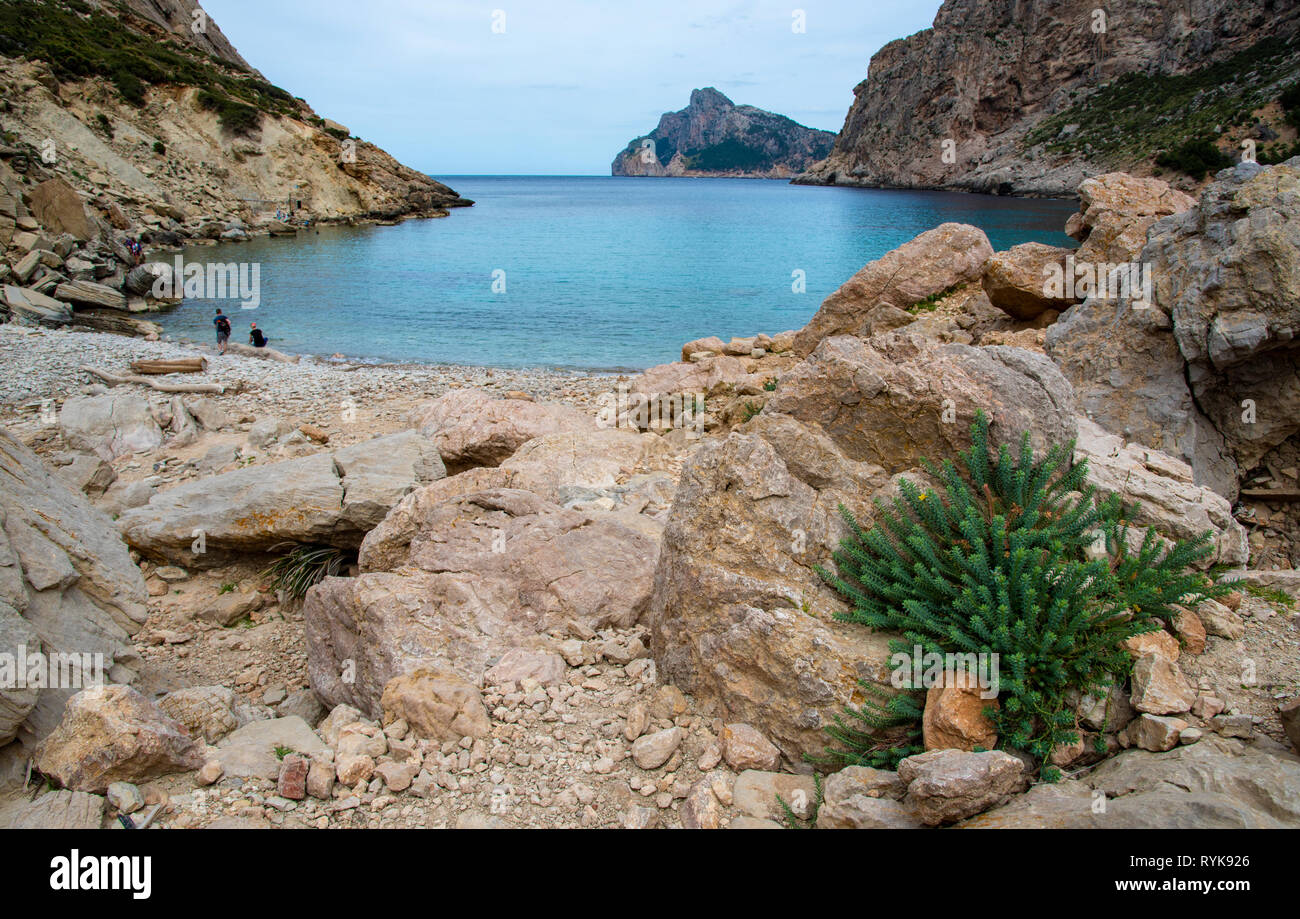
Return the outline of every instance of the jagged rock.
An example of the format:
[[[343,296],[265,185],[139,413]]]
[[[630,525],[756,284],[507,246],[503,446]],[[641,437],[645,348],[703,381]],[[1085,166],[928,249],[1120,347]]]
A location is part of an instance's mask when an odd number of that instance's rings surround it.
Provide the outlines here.
[[[1006,251],[993,254],[983,268],[982,287],[993,305],[1020,321],[1034,319],[1049,310],[1062,312],[1077,302],[1077,298],[1064,296],[1064,289],[1058,294],[1049,293],[1049,284],[1053,278],[1064,278],[1066,256],[1072,253],[1069,249],[1031,242],[1015,246]]]
[[[1214,600],[1205,600],[1197,608],[1196,612],[1207,634],[1231,640],[1239,640],[1245,635],[1245,623],[1241,616]]]
[[[216,685],[184,688],[168,693],[158,700],[158,706],[165,713],[186,727],[193,736],[200,738],[213,745],[240,726],[240,719],[236,712],[238,699],[234,692],[226,687]]]
[[[95,453],[108,462],[128,453],[153,450],[162,444],[163,434],[152,414],[147,399],[134,393],[120,392],[94,396],[74,396],[66,400],[57,415],[61,433],[71,449]]]
[[[737,778],[733,790],[733,802],[736,809],[753,818],[770,819],[779,819],[785,815],[778,797],[788,805],[798,818],[805,819],[811,816],[816,798],[816,787],[812,776],[756,770],[743,770]]]
[[[203,765],[201,746],[183,725],[164,714],[158,707],[129,686],[112,684],[79,692],[68,700],[60,723],[36,748],[34,762],[40,771],[69,789],[102,793],[115,781],[139,782],[170,773],[196,769]]]
[[[542,685],[551,685],[559,682],[563,679],[566,669],[565,661],[557,653],[534,651],[518,648],[513,648],[505,652],[493,667],[486,672],[485,679],[491,683],[519,683],[526,679],[533,679]]]
[[[77,830],[99,830],[104,816],[105,800],[102,796],[78,791],[56,790],[47,792],[32,802],[23,801],[15,808],[0,812],[0,827],[11,829]]]
[[[1300,696],[1279,705],[1279,713],[1284,731],[1297,753],[1300,753]]]
[[[117,523],[128,543],[144,553],[200,567],[222,564],[232,553],[266,551],[285,541],[356,547],[367,531],[381,521],[388,508],[411,490],[443,474],[442,466],[427,440],[408,431],[346,447],[333,455],[320,454],[232,471],[187,482],[153,496],[147,504],[124,512]],[[197,542],[197,531],[203,534],[202,543]]]
[[[127,300],[125,295],[110,287],[89,281],[79,280],[59,284],[53,293],[57,299],[86,306],[120,310],[127,310]]]
[[[921,301],[962,284],[979,283],[985,263],[994,253],[983,230],[963,224],[946,223],[919,236],[864,267],[823,302],[817,314],[796,336],[793,349],[798,356],[807,357],[825,339],[839,335],[867,336],[872,330],[863,327],[869,313],[882,304],[904,311]]]
[[[844,607],[812,568],[827,562],[842,533],[837,507],[842,501],[863,519],[871,519],[870,496],[888,481],[882,470],[848,460],[827,437],[788,417],[762,414],[751,423],[753,433],[732,432],[727,438],[706,440],[686,463],[666,529],[648,617],[652,649],[661,673],[700,700],[716,701],[724,718],[755,725],[793,762],[801,762],[803,752],[821,753],[826,743],[822,727],[847,704],[860,701],[858,679],[887,684],[888,637],[832,620],[830,612]]]
[[[58,725],[67,698],[96,679],[128,681],[139,659],[129,639],[147,619],[147,594],[142,576],[109,519],[50,472],[32,451],[0,428],[0,648],[12,655],[24,644],[28,653],[43,652],[49,663],[67,667],[69,675],[84,682],[58,689],[6,689],[0,692],[0,745],[16,737],[27,746],[42,738]],[[102,655],[102,673],[97,672],[96,655]]]
[[[56,466],[55,473],[75,490],[93,496],[103,495],[116,479],[116,473],[111,465],[96,454],[83,453],[73,455],[67,465]]]
[[[1138,503],[1134,524],[1153,527],[1168,539],[1181,540],[1194,538],[1206,532],[1214,533],[1214,551],[1200,563],[1205,567],[1215,564],[1243,565],[1250,555],[1245,530],[1234,518],[1230,502],[1208,488],[1195,485],[1192,467],[1175,457],[1107,433],[1089,419],[1079,417],[1075,461],[1087,459],[1089,467],[1089,481],[1103,494],[1119,494],[1126,504]]]
[[[1178,745],[1180,732],[1188,727],[1188,722],[1178,718],[1166,717],[1143,713],[1131,722],[1121,734],[1121,743],[1127,746],[1135,746],[1145,750],[1160,752],[1170,750]]]
[[[1162,715],[1183,713],[1189,711],[1196,697],[1195,689],[1189,684],[1176,663],[1161,655],[1149,654],[1139,658],[1134,666],[1132,677],[1133,690],[1132,705],[1139,712]]]
[[[479,689],[450,671],[427,669],[416,670],[396,676],[385,685],[380,701],[385,723],[403,718],[418,736],[441,741],[459,740],[463,737],[487,737],[491,728]]]
[[[907,786],[896,773],[856,766],[846,768],[828,777],[825,782],[824,800],[818,814],[817,827],[831,829],[871,829],[918,828],[924,825],[910,806],[900,803],[906,793]]]
[[[1300,162],[1300,158],[1269,168],[1246,162],[1221,174],[1206,190],[1197,206],[1156,226],[1142,257],[1151,263],[1159,307],[1172,317],[1174,336],[1188,367],[1186,376],[1196,400],[1215,429],[1226,439],[1228,450],[1241,471],[1251,470],[1267,452],[1300,431],[1300,362],[1294,344],[1300,329],[1300,264],[1294,256],[1300,245]],[[1242,411],[1245,399],[1255,411]]]
[[[1029,432],[1036,451],[1074,438],[1077,428],[1070,385],[1046,356],[1002,346],[982,348],[956,344],[927,348],[881,347],[845,335],[824,340],[807,360],[787,372],[763,412],[784,413],[820,427],[850,459],[877,464],[894,473],[918,466],[924,457],[938,462],[969,446],[971,422],[980,409],[990,418],[993,446],[1009,443],[1017,449],[1022,432]]]
[[[681,744],[683,737],[681,729],[677,727],[642,736],[633,742],[631,749],[631,756],[638,767],[647,770],[657,769],[667,762]]]
[[[465,680],[477,681],[489,664],[511,648],[539,649],[542,634],[574,619],[595,628],[635,623],[646,606],[658,553],[657,538],[623,524],[618,514],[587,514],[563,509],[526,491],[498,489],[467,494],[429,505],[411,501],[404,512],[414,509],[400,535],[381,525],[363,544],[359,578],[328,578],[308,592],[305,608],[310,680],[319,698],[331,706],[343,701],[375,716],[383,689],[390,679],[417,667],[435,665],[452,670]],[[343,682],[343,661],[355,662],[355,681]],[[387,542],[382,551],[375,551],[374,542]]]
[[[79,240],[89,240],[92,235],[92,229],[81,198],[73,187],[64,179],[56,176],[40,183],[26,192],[24,197],[33,217],[42,226],[56,234],[67,233]]]
[[[454,472],[474,466],[497,466],[526,442],[542,435],[595,429],[595,420],[569,406],[496,398],[480,390],[456,389],[418,407],[411,414],[412,423],[421,434],[432,439],[446,466]]]
[[[35,290],[21,288],[11,285],[4,285],[4,303],[15,322],[26,325],[37,324],[41,325],[58,326],[72,321],[74,314],[68,305],[45,295]],[[22,262],[15,270],[15,274],[21,277]]]
[[[1083,725],[1095,731],[1117,731],[1125,727],[1136,715],[1131,705],[1128,693],[1120,685],[1111,684],[1103,694],[1092,693],[1082,696],[1076,709]]]
[[[1024,789],[1024,762],[1002,751],[989,751],[977,753],[954,750],[936,750],[903,759],[899,764],[898,779],[908,785],[904,803],[912,808],[921,822],[930,826],[961,820],[1003,803],[1014,793]]]
[[[998,707],[996,698],[983,698],[981,689],[974,686],[955,685],[930,687],[927,693],[922,721],[923,739],[926,750],[946,749],[950,748],[971,751],[977,746],[987,750],[996,748],[998,736],[991,719],[984,713],[985,709]]]

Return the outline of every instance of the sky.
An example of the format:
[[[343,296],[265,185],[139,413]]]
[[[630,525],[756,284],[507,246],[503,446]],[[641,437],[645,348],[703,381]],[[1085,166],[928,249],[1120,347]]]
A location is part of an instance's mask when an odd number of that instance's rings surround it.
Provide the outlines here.
[[[873,53],[885,44],[930,26],[941,0],[788,0],[657,0],[485,0],[204,0],[203,6],[243,56],[272,82],[307,100],[320,115],[345,124],[354,134],[383,147],[407,165],[435,175],[496,174],[608,175],[612,159],[629,141],[654,129],[662,113],[686,107],[692,89],[713,85],[736,102],[780,113],[808,126],[838,132]]]

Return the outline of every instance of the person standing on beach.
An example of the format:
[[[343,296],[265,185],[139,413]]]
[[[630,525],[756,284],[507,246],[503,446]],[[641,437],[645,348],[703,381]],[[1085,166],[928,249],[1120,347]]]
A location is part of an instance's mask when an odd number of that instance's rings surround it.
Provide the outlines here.
[[[218,349],[220,354],[225,354],[227,350],[229,338],[232,330],[229,318],[225,316],[220,307],[218,307],[213,321],[216,332],[217,343]]]
[[[256,323],[250,323],[250,333],[249,340],[251,345],[256,348],[261,348],[266,347],[268,339],[261,330],[257,328]]]

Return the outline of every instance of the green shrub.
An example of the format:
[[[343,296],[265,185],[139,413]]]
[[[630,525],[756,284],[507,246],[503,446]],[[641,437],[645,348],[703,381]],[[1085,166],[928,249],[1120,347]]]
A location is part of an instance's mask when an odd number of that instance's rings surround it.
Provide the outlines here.
[[[1204,178],[1207,173],[1234,166],[1233,158],[1224,153],[1208,138],[1198,138],[1185,141],[1174,149],[1159,154],[1156,159],[1156,165],[1184,173],[1198,181]]]
[[[839,574],[821,573],[854,607],[841,619],[903,634],[892,650],[910,654],[918,644],[925,653],[999,654],[999,708],[988,712],[1004,745],[1045,759],[1056,744],[1078,741],[1068,691],[1095,691],[1131,671],[1132,659],[1120,643],[1133,635],[1154,630],[1174,617],[1173,603],[1194,604],[1229,590],[1187,567],[1211,551],[1210,534],[1165,548],[1160,536],[1149,530],[1138,549],[1131,548],[1126,534],[1133,509],[1114,496],[1100,500],[1087,481],[1087,462],[1072,464],[1073,444],[1055,446],[1037,460],[1025,434],[1017,457],[1005,444],[992,461],[988,448],[988,421],[981,412],[972,426],[973,443],[959,461],[925,466],[943,488],[931,493],[904,479],[892,507],[877,501],[878,521],[865,532],[843,506],[840,510],[850,531],[833,557]],[[843,721],[827,733],[850,748],[839,756],[879,756],[873,731],[845,732]],[[1110,558],[1089,560],[1084,550],[1104,538]],[[879,712],[849,709],[847,713],[872,728]],[[916,714],[891,699],[889,716]]]
[[[165,155],[166,151],[165,144],[161,141],[155,141],[152,148],[154,153],[161,156]]]
[[[309,588],[329,576],[336,576],[350,558],[343,551],[335,547],[302,545],[288,543],[275,546],[274,550],[288,550],[263,572],[261,576],[270,578],[270,585],[273,590],[283,590],[290,596],[301,599]]]
[[[261,113],[253,107],[207,90],[203,90],[198,95],[197,101],[202,108],[216,113],[222,129],[236,135],[249,135],[260,127]]]

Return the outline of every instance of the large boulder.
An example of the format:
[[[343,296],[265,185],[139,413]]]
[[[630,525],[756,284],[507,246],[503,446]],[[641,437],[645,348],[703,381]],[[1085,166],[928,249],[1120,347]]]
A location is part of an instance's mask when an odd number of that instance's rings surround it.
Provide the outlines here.
[[[453,472],[476,466],[496,466],[513,454],[518,447],[535,437],[559,432],[592,430],[595,426],[594,419],[567,405],[534,402],[526,400],[498,398],[476,389],[455,389],[432,401],[418,406],[411,414],[412,423],[419,432],[433,440],[446,466]]]
[[[34,762],[41,773],[69,789],[103,794],[112,782],[138,783],[170,773],[196,769],[203,765],[202,744],[181,724],[164,714],[157,706],[129,686],[113,684],[81,691],[69,699],[61,722],[36,748]]]
[[[1188,211],[1195,203],[1194,199],[1157,178],[1141,178],[1122,173],[1109,173],[1083,180],[1079,186],[1080,212],[1067,223],[1067,233],[1082,242],[1076,256],[1078,263],[1095,264],[1114,264],[1134,261],[1146,244],[1148,231],[1160,218]]]
[[[995,253],[985,265],[982,281],[983,288],[991,304],[1018,320],[1032,320],[1051,309],[1061,313],[1078,301],[1067,294],[1063,284],[1060,290],[1050,288],[1053,277],[1064,278],[1067,258],[1071,253],[1069,249],[1031,242],[1015,246],[1004,252]]]
[[[54,177],[38,184],[25,193],[26,203],[34,219],[47,230],[56,234],[68,233],[82,241],[91,239],[92,227],[81,198],[70,184],[61,177]]]
[[[0,690],[0,746],[17,737],[25,747],[46,736],[58,723],[66,699],[93,679],[132,680],[139,659],[129,640],[147,619],[147,594],[143,578],[109,518],[52,474],[30,450],[0,428],[0,654],[16,656],[21,648],[55,666],[61,663],[84,682],[59,688],[12,687]],[[97,670],[95,655],[101,655],[102,671]]]
[[[58,414],[59,429],[67,443],[72,449],[94,453],[108,462],[128,453],[152,450],[160,446],[163,440],[163,433],[151,412],[148,400],[138,394],[126,392],[114,392],[95,396],[75,396],[67,399]]]
[[[266,465],[244,468],[188,482],[154,495],[147,504],[124,512],[117,522],[128,543],[151,556],[199,567],[222,564],[234,553],[267,551],[281,542],[315,543],[354,548],[410,490],[441,477],[445,472],[431,440],[409,431],[373,439],[329,454],[323,453]]]
[[[863,519],[870,515],[869,497],[889,479],[883,470],[846,458],[824,434],[790,417],[763,414],[725,438],[707,441],[686,463],[667,525],[648,618],[654,655],[663,675],[728,721],[747,722],[769,737],[791,762],[802,762],[803,753],[821,753],[829,740],[822,730],[846,705],[862,703],[860,682],[888,685],[888,636],[832,620],[832,614],[846,608],[818,575],[814,566],[827,563],[844,530],[836,508],[842,501]]]
[[[865,336],[882,329],[873,326],[871,316],[882,306],[887,311],[906,311],[915,304],[964,284],[979,282],[986,262],[994,253],[984,232],[976,227],[954,223],[946,223],[919,236],[864,267],[823,302],[817,314],[796,336],[793,349],[799,357],[807,356],[826,338],[839,335]]]
[[[895,473],[918,465],[923,457],[938,462],[969,446],[971,422],[980,409],[990,418],[993,443],[1018,445],[1022,432],[1029,432],[1036,451],[1072,439],[1076,431],[1074,401],[1069,384],[1046,356],[1007,346],[975,347],[957,344],[922,347],[885,347],[846,335],[824,340],[814,353],[786,374],[763,412],[784,413],[819,427],[853,460],[874,463]]]
[[[532,493],[513,489],[495,489],[456,496],[434,503],[409,499],[400,506],[404,524],[376,528],[361,549],[361,574],[355,578],[328,578],[308,592],[305,607],[309,678],[318,697],[331,706],[346,703],[378,718],[384,689],[393,678],[425,667],[453,673],[478,685],[485,670],[512,647],[539,648],[551,641],[545,634],[574,620],[593,628],[634,625],[646,608],[658,553],[658,535],[625,523],[622,514],[569,511]]]

